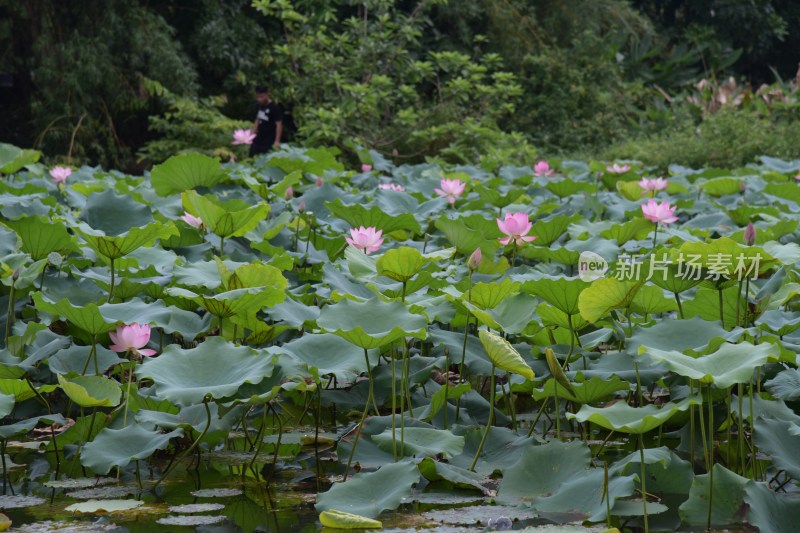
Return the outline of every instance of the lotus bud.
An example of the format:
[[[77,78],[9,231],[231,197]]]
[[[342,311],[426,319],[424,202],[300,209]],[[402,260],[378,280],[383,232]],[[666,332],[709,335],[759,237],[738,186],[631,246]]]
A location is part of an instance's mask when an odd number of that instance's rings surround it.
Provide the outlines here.
[[[292,199],[294,196],[294,192],[292,187],[290,185],[286,190],[284,194],[284,198],[288,200]]]
[[[740,181],[739,184],[739,189],[741,193],[744,193],[746,190],[746,184],[744,181]]]
[[[322,177],[321,176],[317,176],[316,178],[316,182],[315,182],[317,187],[321,187],[323,185],[324,181]]]
[[[476,248],[474,252],[469,256],[467,263],[468,268],[470,271],[474,271],[478,269],[482,261],[482,252],[480,248]]]
[[[18,268],[14,270],[12,274],[12,279],[13,281],[17,281],[19,279],[20,273],[20,269]]]
[[[306,207],[304,201],[301,201],[299,205],[298,206],[298,211],[301,213],[305,212]]]
[[[744,243],[749,246],[751,246],[755,243],[756,237],[756,230],[752,223],[748,223],[748,224],[744,231]]]

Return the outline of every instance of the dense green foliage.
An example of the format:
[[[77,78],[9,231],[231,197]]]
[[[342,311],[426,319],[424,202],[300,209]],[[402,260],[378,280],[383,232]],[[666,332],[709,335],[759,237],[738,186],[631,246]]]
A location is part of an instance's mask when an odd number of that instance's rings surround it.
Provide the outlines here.
[[[224,158],[243,153],[231,150],[224,129],[252,120],[252,86],[266,81],[278,102],[289,112],[285,139],[303,145],[335,144],[355,159],[355,146],[369,147],[398,162],[417,162],[431,156],[446,161],[523,161],[535,153],[550,155],[622,155],[660,164],[670,160],[695,165],[750,162],[756,154],[795,158],[797,152],[781,133],[792,131],[797,119],[795,112],[748,121],[749,113],[715,119],[701,128],[709,113],[696,113],[692,102],[698,82],[714,84],[733,76],[743,92],[755,93],[763,84],[779,83],[791,106],[798,106],[795,65],[800,11],[790,2],[759,0],[750,2],[582,0],[566,3],[555,0],[364,0],[355,2],[312,0],[170,0],[162,2],[72,2],[68,5],[38,0],[0,5],[0,71],[14,87],[0,87],[1,139],[40,149],[63,160],[129,168],[143,168],[181,150],[195,148]],[[756,139],[728,161],[715,135],[689,135],[693,130],[728,131],[736,123],[752,123],[753,133],[737,127],[735,134]],[[692,146],[690,151],[660,145],[675,137]]]

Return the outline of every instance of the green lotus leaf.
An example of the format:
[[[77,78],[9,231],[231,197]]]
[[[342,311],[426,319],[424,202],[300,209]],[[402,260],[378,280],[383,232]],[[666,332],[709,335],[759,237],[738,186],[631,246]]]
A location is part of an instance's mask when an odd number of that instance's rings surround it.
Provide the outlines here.
[[[739,344],[722,344],[719,349],[708,355],[694,357],[675,351],[665,351],[643,346],[639,348],[639,354],[647,353],[653,361],[664,361],[671,371],[704,384],[713,384],[719,388],[726,388],[738,383],[748,383],[751,379],[755,369],[771,361],[779,360],[779,351],[775,345],[766,343],[755,346],[747,342],[743,342]]]
[[[354,382],[357,376],[367,371],[363,350],[344,339],[331,333],[322,334],[306,334],[281,346],[281,351],[290,355],[307,365],[309,369],[316,369],[320,376],[333,375],[339,380],[345,382]],[[371,364],[377,363],[379,354],[375,351],[370,356]]]
[[[742,523],[743,519],[741,512],[746,489],[753,482],[732,472],[719,464],[714,464],[713,487],[713,500],[711,504],[711,526],[721,528]],[[689,498],[678,508],[683,522],[691,526],[706,526],[708,522],[708,494],[709,474],[695,475],[689,494]]]
[[[82,407],[114,407],[120,404],[121,398],[121,391],[119,383],[103,376],[66,376],[58,374],[58,381],[61,388],[64,392],[73,402]]]
[[[84,225],[77,226],[76,230],[86,241],[89,246],[97,253],[109,259],[118,259],[143,246],[149,245],[158,239],[165,239],[179,234],[177,228],[171,223],[166,224],[156,221],[142,227],[135,227],[120,235],[114,236],[103,235]]]
[[[542,388],[532,390],[533,400],[538,401],[553,397],[557,392],[559,397],[579,404],[591,404],[606,399],[620,391],[628,391],[630,388],[630,384],[616,376],[613,376],[609,379],[605,379],[598,376],[595,376],[588,380],[583,382],[571,382],[571,391],[565,391],[563,387],[559,384],[557,391],[555,380],[551,379],[547,380]]]
[[[58,251],[63,254],[71,252],[77,252],[78,248],[73,237],[67,231],[65,224],[61,221],[50,219],[40,216],[30,216],[4,221],[3,224],[14,230],[19,236],[22,242],[21,249],[28,254],[36,261],[46,258],[52,252]]]
[[[335,304],[323,308],[317,321],[318,326],[325,331],[335,334],[364,349],[368,349],[380,347],[407,336],[422,339],[426,338],[427,320],[423,315],[411,313],[404,304],[396,300],[387,303],[374,296],[372,299],[360,302],[345,299]]]
[[[727,237],[721,237],[708,242],[685,242],[678,248],[678,253],[683,255],[685,261],[689,261],[693,255],[696,259],[694,262],[706,268],[713,268],[714,272],[724,273],[729,278],[738,279],[737,268],[739,268],[740,255],[743,261],[742,280],[745,277],[752,277],[752,271],[749,276],[743,275],[752,265],[753,271],[757,265],[758,273],[766,272],[775,266],[779,266],[779,261],[762,248],[755,246],[747,246],[741,245]]]
[[[737,194],[741,192],[740,184],[743,182],[739,179],[731,177],[723,177],[710,180],[700,185],[701,189],[710,195],[715,196],[722,196],[726,195]]]
[[[97,305],[93,303],[89,303],[84,306],[73,306],[67,298],[54,303],[45,300],[41,293],[37,292],[32,295],[35,307],[39,310],[54,316],[60,316],[91,335],[98,335],[114,329],[114,324],[103,317]]]
[[[800,313],[796,312],[788,312],[775,309],[771,309],[766,311],[756,320],[755,325],[764,330],[770,331],[781,337],[791,333],[800,327]]]
[[[265,204],[259,204],[249,207],[245,204],[235,201],[222,202],[212,196],[202,196],[193,190],[182,192],[182,202],[185,209],[192,214],[199,217],[207,228],[219,237],[225,238],[244,235],[256,227],[258,223],[265,219],[271,208]]]
[[[41,152],[37,150],[25,149],[21,149],[13,145],[5,143],[0,143],[0,173],[5,174],[12,174],[18,171],[27,165],[37,162],[41,156]]]
[[[217,257],[217,263],[224,285],[230,290],[250,288],[257,288],[262,307],[271,307],[284,301],[288,282],[279,269],[271,265],[260,263],[252,263],[241,266],[230,272],[223,262]]]
[[[241,386],[246,383],[256,384],[272,374],[273,368],[272,358],[262,352],[248,347],[234,345],[218,337],[210,337],[196,348],[190,349],[183,349],[173,344],[167,346],[159,357],[146,360],[136,368],[136,374],[139,379],[151,379],[155,386],[155,391],[158,396],[180,406],[188,406],[202,402],[207,395],[216,399],[234,397]]]
[[[381,529],[383,524],[379,521],[354,514],[331,509],[320,513],[319,518],[322,525],[327,528],[340,529]]]
[[[674,299],[665,297],[663,291],[660,287],[649,285],[645,285],[640,288],[634,296],[631,306],[632,310],[637,313],[643,315],[663,313],[676,310],[677,306]]]
[[[678,412],[686,411],[692,405],[701,405],[702,401],[699,396],[687,398],[677,403],[669,402],[660,407],[650,404],[643,407],[632,407],[624,402],[617,402],[610,406],[599,408],[583,405],[577,413],[567,413],[567,418],[574,419],[581,423],[589,421],[609,430],[617,431],[622,433],[639,434],[646,433],[664,424]]]
[[[534,379],[534,372],[517,351],[506,340],[499,336],[486,330],[479,330],[479,336],[480,340],[490,360],[494,366],[505,371],[515,373],[527,379]]]
[[[589,467],[591,454],[589,448],[579,440],[568,442],[555,440],[539,445],[527,445],[518,460],[504,470],[502,480],[498,489],[498,501],[534,501],[538,498],[555,493],[562,484],[583,474]]]
[[[589,470],[563,483],[556,493],[538,498],[533,502],[532,507],[541,513],[559,513],[568,510],[571,515],[576,514],[592,522],[598,522],[606,519],[608,515],[608,507],[612,507],[611,516],[617,515],[627,501],[622,499],[631,496],[635,490],[635,475],[623,476],[610,476],[606,486],[603,469],[597,468]],[[657,509],[648,503],[648,514],[666,511],[668,507],[662,506]],[[642,514],[642,507],[640,503],[633,514]]]
[[[555,307],[545,302],[541,302],[536,307],[536,313],[544,326],[556,326],[562,328],[568,333],[571,327],[576,333],[588,325],[581,315],[568,315]]]
[[[747,517],[747,522],[757,528],[760,533],[782,533],[791,531],[797,528],[797,524],[800,523],[800,502],[791,496],[775,492],[768,483],[756,482],[747,483],[745,490],[744,503],[748,506]]]
[[[215,316],[223,318],[228,318],[238,314],[246,314],[262,308],[263,302],[259,288],[251,288],[232,290],[213,295],[198,294],[186,289],[171,287],[165,290],[168,295],[189,300],[202,307]]]
[[[95,514],[104,512],[109,513],[131,511],[144,504],[145,501],[128,499],[128,500],[107,499],[99,500],[92,499],[87,501],[75,503],[65,507],[65,511],[74,512]]]
[[[427,261],[420,251],[415,248],[407,247],[399,247],[388,251],[377,259],[376,266],[378,274],[400,282],[406,282],[418,273]]]
[[[11,254],[4,257],[0,262],[0,283],[9,287],[13,284],[16,289],[25,289],[34,285],[40,274],[47,264],[47,259],[43,259],[30,263],[30,257],[26,254]]]
[[[131,424],[120,429],[105,428],[90,442],[84,445],[80,455],[82,465],[101,475],[107,474],[114,467],[124,467],[134,460],[147,459],[157,450],[164,450],[169,444],[170,439],[184,435],[183,430],[179,429],[166,433],[148,429],[139,424]]]
[[[391,216],[376,206],[368,208],[359,204],[345,205],[339,197],[331,202],[325,202],[325,206],[329,209],[334,216],[345,221],[352,227],[374,227],[388,234],[398,230],[405,230],[417,234],[421,232],[421,227],[414,215],[410,213],[405,213],[395,216]]]
[[[673,350],[681,352],[693,351],[700,352],[715,338],[735,338],[732,334],[727,331],[716,321],[705,320],[699,317],[694,317],[687,320],[665,319],[648,328],[637,328],[630,340],[630,346],[634,348],[641,346],[661,350]]]
[[[548,347],[545,350],[545,357],[547,365],[551,375],[559,385],[565,389],[567,393],[574,397],[576,393],[561,366],[552,349]]]
[[[531,235],[535,235],[537,238],[535,242],[537,246],[549,247],[557,240],[566,233],[569,225],[581,219],[580,214],[570,215],[559,214],[538,220],[532,224]]]
[[[800,398],[800,370],[796,369],[787,369],[780,372],[773,378],[765,382],[765,386],[772,396],[785,401],[792,401]]]
[[[446,214],[435,221],[435,227],[444,233],[449,243],[453,245],[459,253],[469,256],[476,248],[481,248],[485,260],[493,256],[495,251],[500,247],[498,240],[500,234],[494,221],[488,221],[480,217],[463,217],[456,219],[449,218]]]
[[[595,323],[605,316],[613,309],[624,308],[631,304],[636,293],[645,281],[620,281],[613,277],[595,280],[591,285],[580,293],[578,304],[581,316],[590,323]]]
[[[592,184],[584,182],[577,182],[566,178],[555,181],[549,181],[545,187],[548,190],[560,198],[565,198],[582,191],[585,192],[591,192],[595,190],[595,188]]]
[[[109,236],[116,236],[121,235],[136,227],[143,227],[155,221],[150,207],[137,201],[129,194],[116,194],[113,189],[109,188],[98,192],[90,193],[85,205],[81,211],[79,218],[91,229],[90,233],[101,234]]]
[[[16,402],[15,396],[3,393],[0,393],[0,418],[3,418],[10,414],[12,411]]]
[[[326,492],[318,494],[315,507],[318,512],[334,509],[371,518],[378,516],[382,511],[396,509],[411,493],[413,485],[419,481],[420,477],[416,464],[409,461],[404,461],[384,465],[374,472],[357,474],[343,483],[336,483]]]
[[[428,457],[418,463],[419,470],[426,479],[430,481],[438,481],[443,479],[451,483],[457,488],[471,490],[476,489],[488,496],[489,491],[484,485],[486,479],[483,475]]]
[[[591,284],[576,278],[560,278],[542,277],[542,278],[525,282],[522,287],[523,291],[541,298],[566,314],[574,315],[579,314],[579,295]]]
[[[172,194],[200,187],[210,188],[223,180],[225,175],[218,160],[199,153],[186,153],[172,156],[162,163],[153,167],[150,174],[151,185],[159,196],[168,196]]]
[[[480,282],[473,285],[471,291],[461,295],[461,299],[469,302],[484,310],[494,308],[511,295],[516,294],[519,290],[519,283],[506,278],[499,282]]]
[[[796,453],[800,446],[800,436],[796,431],[797,426],[790,422],[772,419],[761,420],[758,426],[759,431],[755,432],[755,443],[761,451],[771,456],[775,468],[784,471],[795,479],[800,479],[800,456]]]
[[[107,303],[99,306],[99,310],[104,319],[112,323],[139,324],[149,324],[163,329],[165,333],[178,333],[185,339],[191,341],[201,333],[208,330],[210,317],[208,315],[202,318],[196,313],[177,308],[173,306],[167,306],[163,300],[158,300],[146,302],[138,298],[133,298],[123,303],[115,304]]]
[[[53,414],[38,416],[12,423],[6,422],[0,426],[0,440],[7,440],[16,436],[29,433],[32,429],[36,427],[38,423],[43,422],[49,425],[55,424],[59,425],[63,425],[67,424],[67,420],[61,414],[55,413]]]
[[[407,456],[421,457],[434,456],[441,454],[446,457],[453,457],[462,453],[464,448],[465,440],[463,436],[457,436],[446,430],[440,429],[420,427],[410,427],[405,429],[404,433],[403,454]],[[397,443],[398,451],[400,447],[400,432],[397,431],[395,437],[396,441],[392,440],[392,429],[388,428],[380,434],[372,435],[372,439],[380,448],[388,453],[393,452],[393,442]]]

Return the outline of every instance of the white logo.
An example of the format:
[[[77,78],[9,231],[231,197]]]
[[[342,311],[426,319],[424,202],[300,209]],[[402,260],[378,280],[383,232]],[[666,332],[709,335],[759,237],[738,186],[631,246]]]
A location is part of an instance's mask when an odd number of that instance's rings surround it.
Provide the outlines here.
[[[585,251],[580,254],[578,269],[578,275],[581,280],[586,282],[590,282],[600,278],[607,272],[609,267],[607,261],[601,256],[596,253],[589,251]]]

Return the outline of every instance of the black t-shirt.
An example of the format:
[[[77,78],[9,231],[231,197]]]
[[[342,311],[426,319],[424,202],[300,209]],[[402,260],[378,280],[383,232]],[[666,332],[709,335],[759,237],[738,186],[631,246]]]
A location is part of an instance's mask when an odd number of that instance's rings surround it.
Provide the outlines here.
[[[274,144],[276,136],[276,123],[283,120],[283,112],[279,106],[273,102],[269,102],[266,106],[257,106],[256,111],[256,117],[258,122],[256,136],[253,142],[254,145],[270,147]]]

